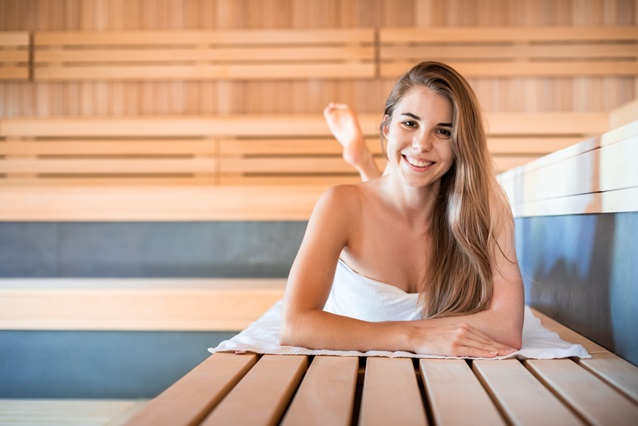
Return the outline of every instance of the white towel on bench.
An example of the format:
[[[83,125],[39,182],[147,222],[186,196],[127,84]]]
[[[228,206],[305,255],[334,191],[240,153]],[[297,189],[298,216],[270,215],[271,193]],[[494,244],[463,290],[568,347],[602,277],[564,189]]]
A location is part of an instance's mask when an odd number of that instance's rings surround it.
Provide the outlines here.
[[[372,351],[364,352],[354,351],[316,350],[291,346],[283,346],[279,344],[279,336],[282,301],[278,301],[266,313],[240,333],[229,340],[221,342],[217,347],[208,349],[211,353],[220,352],[252,352],[261,354],[316,355],[363,356],[426,358],[455,358],[436,355],[420,354],[403,351]],[[522,348],[517,352],[505,357],[499,357],[499,359],[517,357],[523,359],[548,359],[574,357],[589,358],[590,356],[581,345],[565,342],[555,333],[542,326],[539,319],[535,317],[530,309],[526,306],[524,320]]]
[[[421,318],[418,302],[418,294],[407,293],[397,287],[368,278],[356,272],[343,262],[339,261],[336,269],[334,282],[324,310],[337,314],[344,315],[367,321],[390,321],[413,320]],[[252,352],[264,354],[292,354],[360,356],[409,357],[416,358],[451,358],[436,355],[420,354],[402,351],[369,351],[364,353],[356,351],[316,350],[299,347],[279,345],[279,336],[282,300],[274,305],[261,317],[236,336],[220,344],[215,348],[210,348],[209,352]],[[581,345],[565,342],[555,333],[545,329],[527,306],[525,310],[523,333],[523,342],[521,350],[504,358],[517,357],[522,358],[545,359],[573,357],[586,358],[590,356]]]

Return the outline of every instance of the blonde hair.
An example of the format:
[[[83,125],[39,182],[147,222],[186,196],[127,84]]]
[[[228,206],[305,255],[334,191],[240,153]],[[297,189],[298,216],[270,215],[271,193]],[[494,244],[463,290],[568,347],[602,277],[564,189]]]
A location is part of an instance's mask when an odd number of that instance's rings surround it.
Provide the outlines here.
[[[422,62],[399,78],[386,102],[384,120],[380,129],[387,123],[399,101],[414,87],[424,86],[449,100],[453,108],[451,147],[454,157],[454,165],[441,179],[440,191],[433,215],[433,252],[429,259],[428,271],[420,290],[420,300],[425,318],[431,318],[473,313],[489,308],[493,294],[493,272],[495,253],[498,246],[495,233],[497,217],[512,221],[505,196],[495,177],[493,163],[487,147],[486,136],[479,104],[469,83],[457,72],[446,64],[435,62]]]

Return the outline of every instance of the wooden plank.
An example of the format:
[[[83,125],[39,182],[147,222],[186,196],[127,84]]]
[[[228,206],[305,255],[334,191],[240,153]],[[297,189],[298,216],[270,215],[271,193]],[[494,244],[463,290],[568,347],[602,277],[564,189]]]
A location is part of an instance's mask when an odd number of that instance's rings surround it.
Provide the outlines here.
[[[0,47],[29,46],[29,32],[25,31],[2,31],[0,34]]]
[[[638,406],[598,378],[569,359],[559,359],[555,360],[527,360],[526,365],[531,371],[579,414],[586,422],[596,425],[634,425],[638,415]]]
[[[216,158],[190,158],[186,159],[154,158],[137,159],[123,158],[110,159],[106,158],[98,159],[46,159],[13,158],[0,160],[0,173],[26,173],[59,174],[69,175],[76,174],[146,174],[159,173],[168,174],[191,173],[216,173],[218,165]]]
[[[357,357],[316,356],[313,361],[283,420],[281,425],[336,425],[349,426],[352,422],[352,418],[359,361]]]
[[[501,62],[498,60],[519,60],[523,59],[532,60],[554,59],[562,61],[569,59],[631,59],[635,59],[638,55],[635,44],[592,43],[582,44],[568,44],[562,45],[550,44],[536,45],[508,42],[507,44],[457,45],[447,43],[443,45],[427,44],[419,44],[383,46],[379,49],[382,62],[403,61],[419,61],[426,56],[429,60],[452,61],[460,59],[465,60],[488,61]]]
[[[303,45],[311,43],[327,44],[344,43],[372,43],[374,39],[374,31],[370,28],[359,28],[355,29],[314,29],[292,30],[254,30],[182,31],[38,31],[34,33],[34,44],[37,47],[43,46],[114,45],[180,45],[191,44],[195,45],[216,44],[234,45],[257,44],[262,44],[266,45],[280,43],[292,45],[298,44]]]
[[[543,137],[539,136],[533,137],[526,137],[522,135],[519,137],[492,137],[488,138],[488,149],[493,154],[531,154],[539,156],[548,154],[558,150],[563,149],[577,143],[582,142],[583,137],[553,137],[549,136]]]
[[[541,322],[544,327],[558,334],[561,339],[570,343],[579,344],[584,347],[587,352],[591,354],[602,353],[609,353],[609,351],[603,347],[595,343],[567,327],[555,320],[537,310],[538,309],[531,308],[533,313]]]
[[[96,80],[113,81],[136,80],[211,80],[215,79],[232,80],[244,80],[248,79],[269,80],[304,79],[308,78],[331,79],[374,78],[375,68],[372,63],[305,63],[276,64],[245,65],[239,64],[200,65],[196,64],[188,65],[162,65],[110,66],[106,65],[94,66],[35,67],[33,74],[34,81],[51,81],[76,80],[81,81]]]
[[[61,279],[18,279],[0,279],[0,330],[115,330],[176,331],[240,331],[256,320],[283,296],[285,279],[117,279],[95,278]]]
[[[126,423],[132,425],[156,425],[160,424],[181,425],[195,424],[203,419],[235,385],[255,364],[257,357],[254,353],[241,355],[218,353],[208,358],[149,403]]]
[[[0,424],[7,425],[51,425],[55,424],[74,425],[94,425],[107,424],[120,425],[146,404],[146,400],[62,399],[8,399],[2,398],[0,402]]]
[[[544,386],[516,359],[498,361],[484,360],[476,360],[472,362],[472,368],[507,418],[511,424],[522,425],[554,424],[567,425],[580,425],[584,423],[571,411],[564,405]]]
[[[451,62],[447,63],[464,76],[468,78],[509,77],[562,77],[585,76],[633,76],[638,75],[638,65],[635,61],[619,62],[580,61],[558,62],[547,61],[523,62],[508,62],[510,61],[468,63],[459,61]],[[395,78],[418,63],[410,61],[388,63],[381,63],[379,73],[382,78]]]
[[[202,426],[209,425],[229,424],[262,425],[273,425],[279,422],[308,365],[308,360],[306,356],[289,355],[290,356],[264,355],[256,365],[226,397],[212,413],[202,422]]]
[[[289,155],[293,154],[298,155],[324,155],[326,154],[341,155],[344,148],[333,138],[311,139],[291,138],[293,139],[282,138],[280,139],[258,139],[242,140],[226,139],[220,141],[220,148],[219,152],[221,156],[249,154],[253,156],[260,155]],[[366,139],[366,144],[371,152],[376,155],[381,154],[381,146],[378,138],[376,139]]]
[[[454,424],[463,425],[505,425],[504,421],[487,393],[464,360],[432,359],[421,359],[419,363],[427,396],[435,424],[440,425]],[[458,402],[462,400],[462,410]]]
[[[0,50],[0,62],[29,62],[29,52],[26,50]]]
[[[0,220],[36,221],[40,220],[75,221],[166,220],[170,221],[195,220],[307,220],[319,196],[328,188],[324,185],[308,186],[243,186],[240,191],[236,186],[102,186],[98,192],[91,186],[10,186],[0,186]]]
[[[221,158],[220,165],[220,173],[238,173],[242,172],[282,174],[291,173],[325,174],[344,173],[352,173],[354,168],[345,162],[341,156],[331,158],[329,157],[311,157],[245,158],[239,158],[227,157]]]
[[[422,425],[427,424],[425,410],[419,389],[412,360],[403,358],[379,358],[371,357],[367,358],[359,420],[359,425],[388,425],[392,424],[411,425]]]
[[[503,27],[495,26],[483,27],[454,26],[450,27],[430,27],[426,29],[408,28],[384,28],[379,31],[380,44],[391,43],[420,42],[426,41],[447,42],[475,42],[524,41],[584,41],[595,40],[599,41],[618,40],[625,40],[630,41],[638,39],[638,29],[634,26],[520,26],[516,27],[512,26]]]
[[[614,129],[628,124],[634,122],[638,120],[638,98],[621,106],[611,111],[609,115],[609,128]]]
[[[167,140],[115,140],[107,141],[86,139],[84,140],[62,141],[40,141],[0,142],[0,155],[97,155],[138,155],[142,154],[161,155],[176,155],[217,154],[217,145],[215,141],[205,140]]]
[[[45,66],[64,67],[64,64],[81,63],[88,67],[95,63],[116,62],[125,62],[130,64],[154,62],[159,63],[173,63],[182,61],[204,63],[222,63],[226,62],[239,63],[251,63],[255,66],[261,66],[255,63],[265,63],[310,61],[314,62],[323,61],[330,61],[336,63],[343,61],[374,61],[374,48],[355,45],[333,46],[310,46],[293,47],[253,47],[239,46],[235,48],[204,48],[177,46],[173,48],[131,49],[107,49],[101,48],[94,50],[79,49],[69,50],[36,50],[34,60],[36,66]],[[22,53],[28,58],[28,52]],[[46,63],[58,63],[49,65]]]
[[[619,357],[611,353],[597,353],[592,355],[592,358],[586,359],[576,359],[579,364],[605,381],[630,398],[638,404],[638,367]]]

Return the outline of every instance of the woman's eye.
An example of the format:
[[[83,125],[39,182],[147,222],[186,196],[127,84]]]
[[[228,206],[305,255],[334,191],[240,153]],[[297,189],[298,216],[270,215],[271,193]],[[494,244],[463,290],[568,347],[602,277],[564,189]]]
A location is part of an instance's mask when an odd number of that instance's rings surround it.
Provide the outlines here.
[[[438,132],[440,134],[443,136],[447,137],[451,137],[451,131],[447,129],[439,129]]]
[[[416,127],[417,125],[417,123],[415,121],[407,120],[403,122],[404,125],[408,127]]]

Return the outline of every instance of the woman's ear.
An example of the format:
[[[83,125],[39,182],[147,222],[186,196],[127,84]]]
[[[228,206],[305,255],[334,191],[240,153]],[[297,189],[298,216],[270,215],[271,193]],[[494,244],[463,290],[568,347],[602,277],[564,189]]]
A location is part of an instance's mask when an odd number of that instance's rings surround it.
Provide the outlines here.
[[[389,125],[391,120],[389,115],[387,114],[386,114],[383,119],[381,126],[381,130],[384,137],[386,140],[389,132]]]

